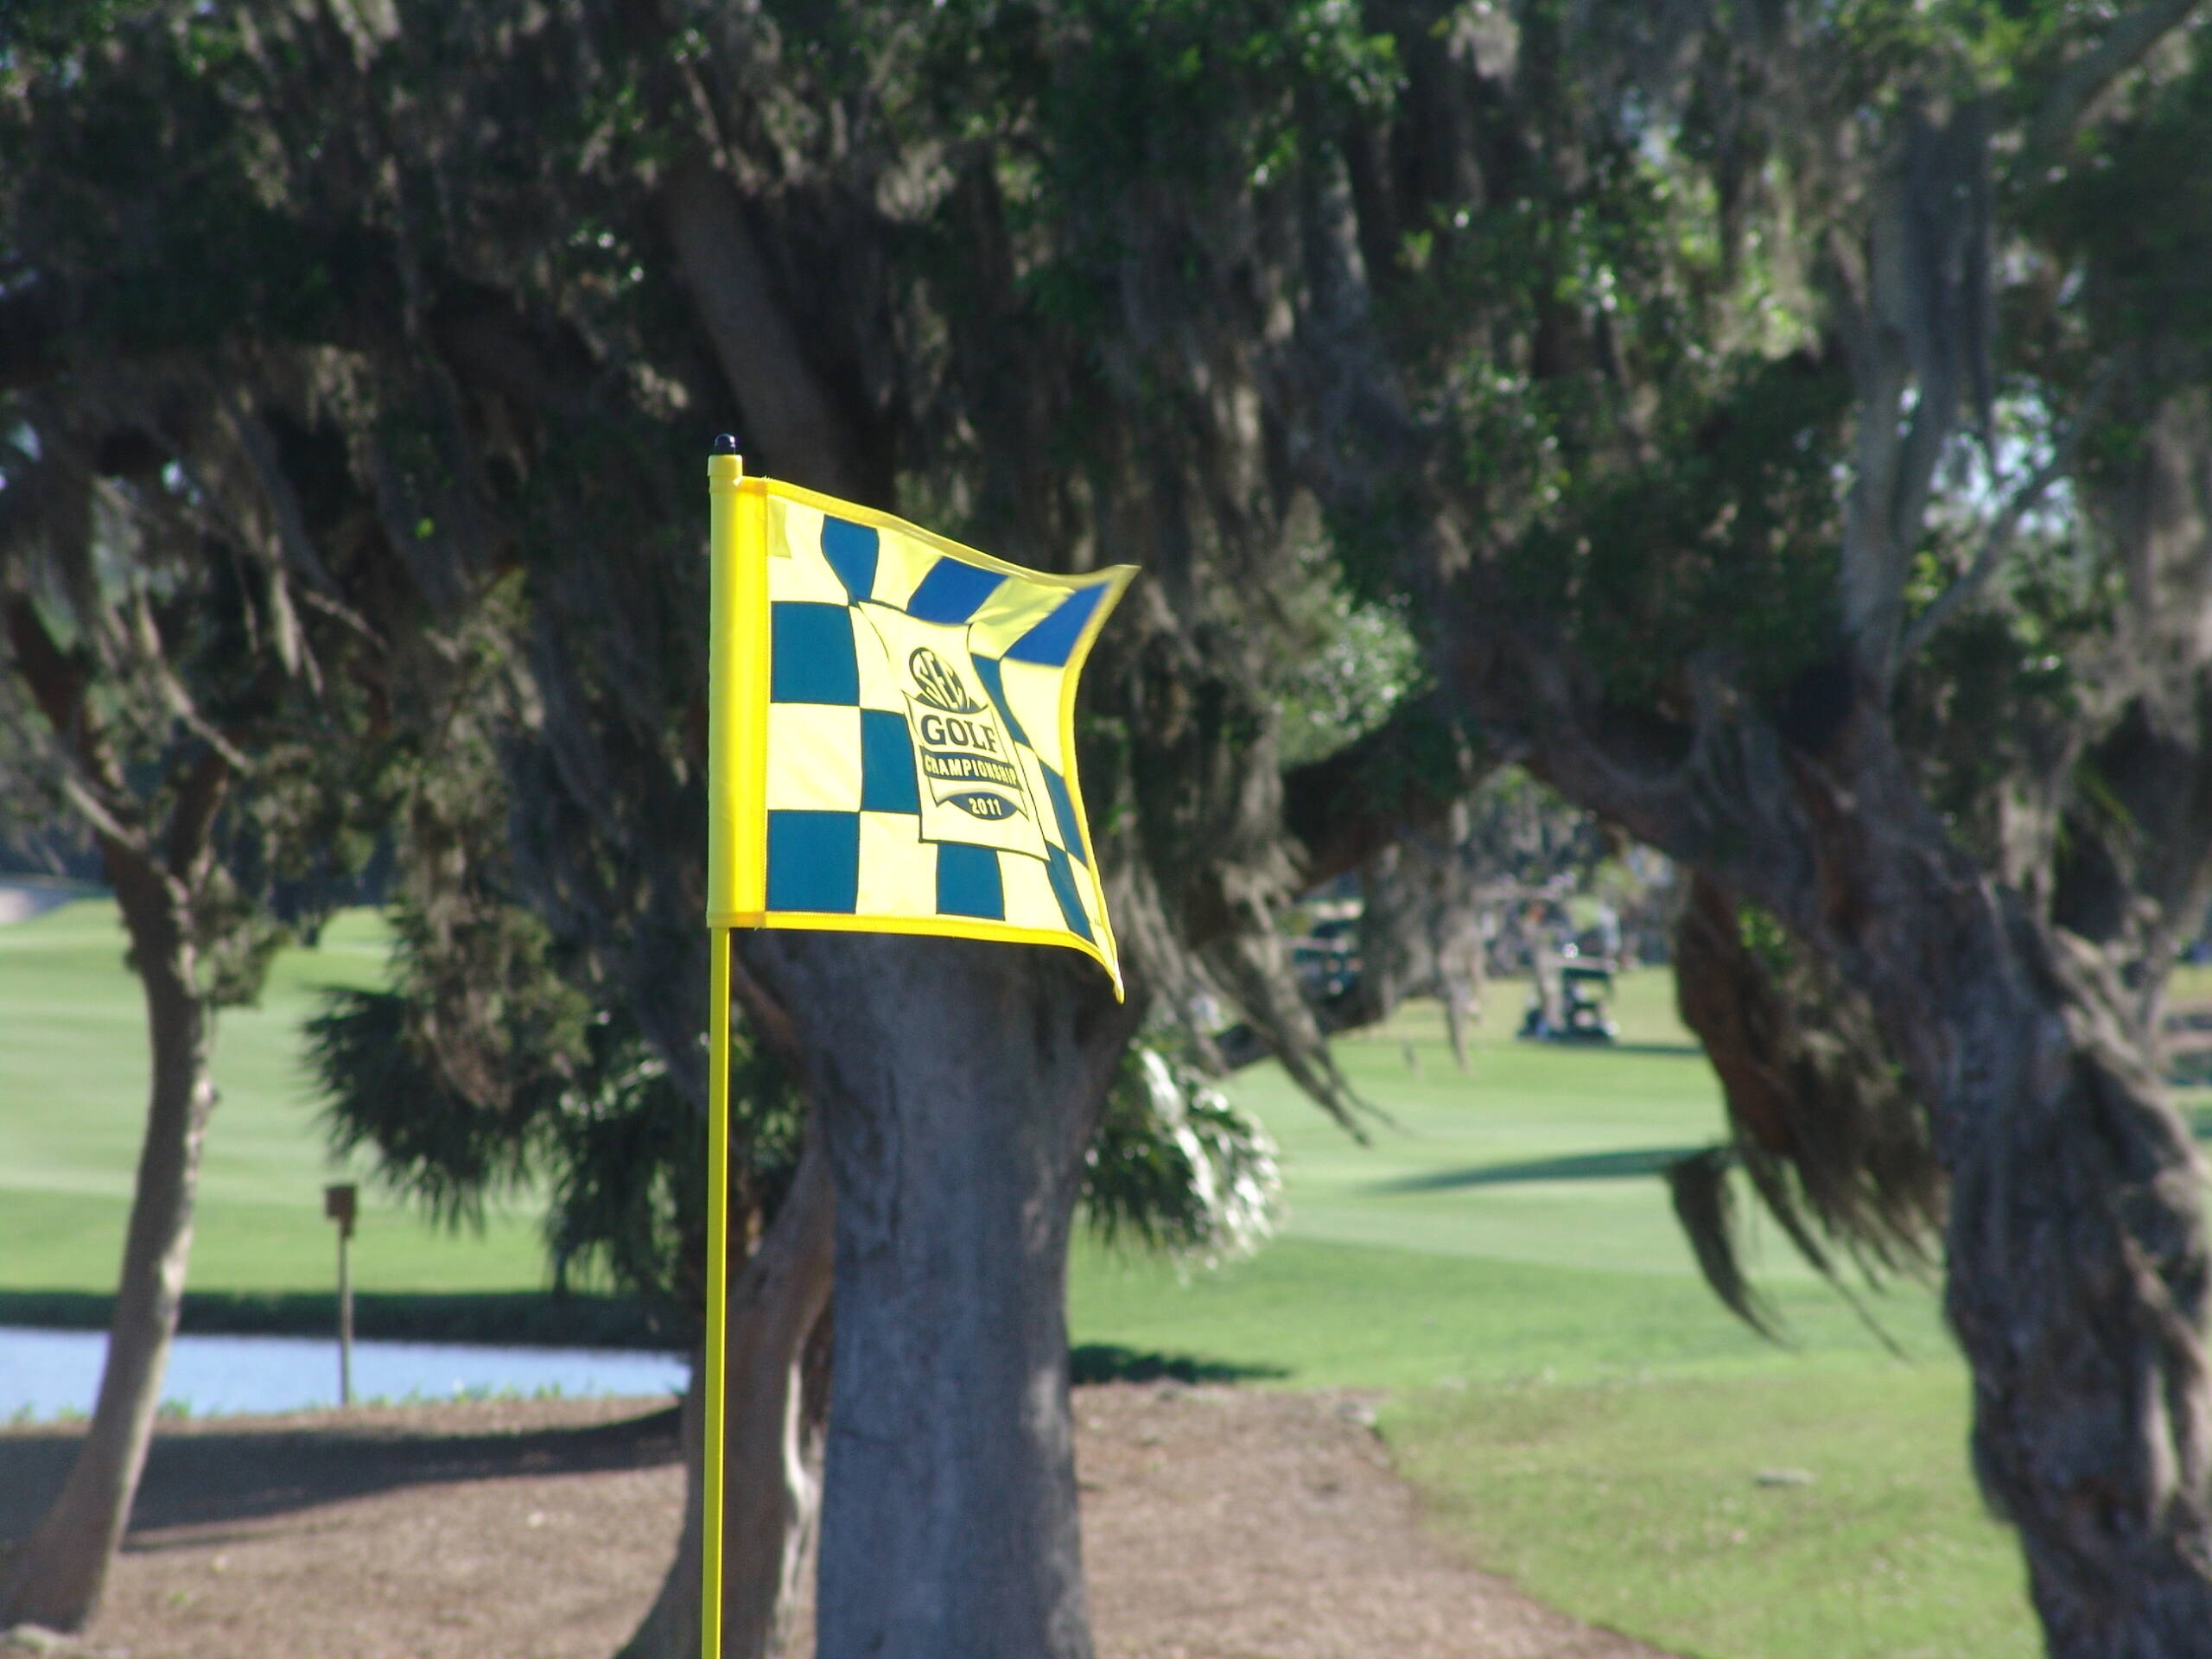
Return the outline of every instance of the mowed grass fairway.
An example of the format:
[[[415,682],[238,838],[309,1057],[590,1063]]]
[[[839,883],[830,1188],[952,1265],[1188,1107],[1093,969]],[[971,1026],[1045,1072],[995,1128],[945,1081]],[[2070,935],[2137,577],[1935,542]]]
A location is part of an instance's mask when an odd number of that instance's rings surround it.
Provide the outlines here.
[[[1780,1248],[1764,1250],[1760,1269],[1796,1345],[1780,1351],[1745,1332],[1704,1290],[1672,1221],[1658,1165],[1718,1133],[1717,1087],[1673,1016],[1668,976],[1653,971],[1624,982],[1621,1047],[1592,1051],[1510,1042],[1522,989],[1497,985],[1470,1078],[1455,1071],[1433,1006],[1338,1049],[1353,1084],[1395,1119],[1357,1145],[1267,1067],[1239,1078],[1232,1092],[1267,1122],[1282,1146],[1291,1205],[1283,1235],[1253,1261],[1186,1272],[1078,1245],[1070,1287],[1072,1339],[1182,1357],[1268,1385],[1387,1389],[1379,1427],[1446,1533],[1541,1599],[1683,1653],[1740,1659],[2031,1655],[2038,1651],[2010,1536],[1982,1515],[1966,1472],[1966,1380],[1923,1288],[1875,1298],[1875,1313],[1911,1357],[1890,1359],[1847,1307]],[[0,931],[0,1289],[111,1290],[145,1099],[143,1016],[111,906],[89,900]],[[296,1029],[321,983],[374,983],[384,969],[383,933],[374,917],[350,916],[279,963],[262,1007],[223,1014],[216,1063],[224,1096],[209,1138],[192,1284],[205,1291],[327,1290],[334,1243],[319,1209],[327,1166],[301,1070]],[[355,1263],[364,1289],[437,1292],[536,1288],[546,1281],[530,1207],[518,1202],[478,1236],[443,1235],[371,1191]]]
[[[1726,1659],[2024,1659],[2041,1651],[2012,1535],[1985,1516],[1967,1471],[1967,1380],[1927,1288],[1907,1286],[1869,1302],[1910,1358],[1891,1359],[1846,1305],[1777,1242],[1758,1262],[1796,1346],[1782,1351],[1749,1333],[1707,1293],[1676,1229],[1657,1166],[1675,1153],[1715,1139],[1721,1116],[1716,1081],[1674,1016],[1668,975],[1631,975],[1620,988],[1621,1046],[1596,1050],[1511,1042],[1522,988],[1493,986],[1471,1077],[1456,1071],[1434,1007],[1416,1005],[1386,1030],[1338,1042],[1338,1060],[1357,1087],[1397,1121],[1357,1146],[1269,1069],[1239,1079],[1232,1093],[1266,1120],[1283,1149],[1291,1207],[1283,1237],[1251,1262],[1182,1281],[1159,1265],[1078,1256],[1071,1293],[1077,1338],[1201,1356],[1300,1384],[1386,1387],[1379,1427],[1443,1530],[1465,1540],[1473,1558],[1554,1605],[1681,1652]]]
[[[113,1291],[145,1111],[149,1071],[143,998],[124,963],[125,939],[111,902],[88,899],[0,930],[0,1290]],[[226,1009],[218,1018],[213,1065],[220,1096],[205,1148],[190,1281],[195,1290],[329,1292],[335,1278],[335,1232],[321,1214],[324,1184],[361,1175],[331,1165],[316,1129],[300,1049],[299,1022],[318,1009],[317,986],[376,984],[385,972],[385,930],[374,914],[343,915],[324,931],[318,948],[288,950],[277,961],[258,1007]],[[356,1285],[365,1292],[451,1292],[537,1287],[546,1281],[534,1216],[512,1211],[493,1217],[481,1236],[435,1233],[403,1206],[367,1188],[353,1257]]]

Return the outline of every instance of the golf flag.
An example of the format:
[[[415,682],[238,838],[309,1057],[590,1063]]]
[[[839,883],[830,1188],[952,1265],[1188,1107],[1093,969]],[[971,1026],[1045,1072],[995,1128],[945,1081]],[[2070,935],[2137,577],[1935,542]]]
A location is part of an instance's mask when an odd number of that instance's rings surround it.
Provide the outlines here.
[[[1135,568],[1066,577],[1027,571],[882,513],[771,480],[745,478],[734,440],[723,437],[709,459],[711,548],[708,916],[709,930],[708,1223],[701,1656],[721,1659],[728,1246],[729,929],[753,925],[928,934],[1074,947],[1097,960],[1122,994],[1122,979],[1075,770],[1074,705],[1079,669]]]
[[[716,521],[710,729],[709,925],[904,932],[1069,946],[1093,957],[1122,988],[1118,963],[1075,771],[1074,713],[1079,670],[1135,567],[1067,576],[1027,571],[883,513],[769,479],[746,478],[735,454],[715,454],[709,468]]]

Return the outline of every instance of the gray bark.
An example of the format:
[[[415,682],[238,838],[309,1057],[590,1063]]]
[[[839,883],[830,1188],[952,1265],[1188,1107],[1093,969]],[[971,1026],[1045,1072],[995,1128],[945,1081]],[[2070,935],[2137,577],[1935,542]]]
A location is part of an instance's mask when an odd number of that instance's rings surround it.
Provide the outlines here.
[[[231,763],[212,747],[180,764],[168,817],[157,834],[144,823],[143,802],[128,789],[124,765],[89,694],[89,671],[60,649],[32,607],[18,599],[5,609],[15,664],[73,766],[73,798],[95,829],[105,872],[116,894],[147,1003],[151,1074],[149,1109],[100,1387],[84,1440],[52,1508],[0,1582],[0,1628],[26,1623],[60,1630],[79,1630],[97,1614],[109,1566],[125,1531],[151,1439],[168,1355],[180,1315],[192,1236],[194,1197],[205,1133],[216,1098],[210,1067],[213,1008],[200,982],[194,910],[213,877],[212,833],[234,776]]]
[[[2018,1529],[2050,1653],[2063,1659],[2171,1659],[2204,1653],[2212,1623],[2212,1522],[2208,1522],[2207,1252],[2201,1205],[2202,1161],[2129,1031],[2129,997],[2101,956],[2037,919],[2015,892],[1978,868],[1921,798],[1879,717],[1862,703],[1818,755],[1785,747],[1757,723],[1716,723],[1674,775],[1606,763],[1579,734],[1554,727],[1540,763],[1553,783],[1778,914],[1869,1000],[1915,1093],[1929,1108],[1936,1154],[1950,1185],[1945,1306],[1974,1376],[1974,1465],[1986,1496]],[[1725,817],[1710,784],[1715,770],[1733,780]]]
[[[2212,1407],[2205,1389],[2206,1244],[2200,1199],[2202,1168],[2187,1131],[2126,1033],[2121,991],[2104,963],[2032,920],[2013,895],[1972,869],[1919,804],[1890,790],[1866,815],[1892,804],[1907,829],[1870,888],[1858,972],[1932,1113],[1938,1153],[1952,1183],[1946,1307],[1974,1375],[1974,1459],[1985,1492],[2018,1528],[2051,1653],[2149,1659],[2206,1653],[2212,1628],[2212,1531],[2206,1511]]]
[[[187,887],[141,856],[111,842],[105,849],[108,874],[118,893],[147,1002],[153,1082],[102,1379],[86,1433],[58,1496],[0,1586],[0,1628],[23,1623],[67,1632],[83,1629],[98,1612],[110,1566],[124,1535],[151,1440],[166,1364],[180,1313],[192,1237],[194,1198],[205,1133],[216,1098],[209,1063],[213,1018],[197,986]]]
[[[802,1370],[808,1340],[828,1304],[831,1281],[835,1199],[826,1156],[810,1142],[791,1190],[753,1255],[732,1281],[728,1300],[726,1418],[722,1652],[726,1659],[767,1659],[784,1652],[818,1513],[818,1491],[808,1462],[813,1436],[803,1412]],[[687,1478],[684,1521],[677,1554],[653,1606],[622,1652],[621,1659],[694,1659],[700,1651],[704,1434],[702,1364],[685,1398],[683,1424]]]
[[[855,412],[840,406],[835,386],[808,361],[802,334],[780,296],[741,199],[728,178],[699,156],[672,168],[663,197],[664,218],[686,288],[745,418],[754,457],[747,465],[834,493],[874,504],[890,501],[893,490],[880,450]]]
[[[962,941],[792,933],[748,941],[750,962],[778,994],[811,1058],[817,1131],[830,1156],[837,1189],[836,1319],[818,1595],[821,1659],[1086,1659],[1091,1650],[1082,1576],[1069,1408],[1064,1270],[1084,1151],[1117,1058],[1136,1024],[1141,999],[1117,1007],[1099,969],[1070,952]]]
[[[2200,0],[2151,0],[2116,16],[2098,44],[2074,57],[2046,91],[2014,167],[2017,176],[2027,176],[2031,169],[2049,165],[2055,152],[2068,140],[2097,99],[2199,9]]]
[[[1663,712],[1612,706],[1601,676],[1515,599],[1477,548],[1482,505],[1432,491],[1426,548],[1408,569],[1434,614],[1441,681],[1502,748],[1568,797],[1772,912],[1867,1000],[1920,1102],[1949,1189],[1947,1307],[1974,1376],[1974,1462],[1985,1493],[2018,1527],[2050,1651],[2067,1659],[2161,1659],[2212,1649],[2212,1522],[2208,1522],[2207,1263],[2197,1155],[2130,1030],[2130,996],[2099,953],[2052,925],[2003,872],[1980,868],[1923,792],[1891,725],[1902,626],[1904,555],[1918,541],[1941,455],[1986,396],[1989,108],[1907,106],[1864,197],[1863,223],[1829,232],[1827,299],[1857,395],[1859,448],[1842,544],[1839,655],[1807,671],[1775,706],[1747,694],[1717,658],[1688,660]],[[1363,430],[1362,465],[1386,443],[1402,447],[1397,477],[1420,476],[1425,436],[1408,414],[1395,432]],[[1809,103],[1802,131],[1832,131],[1836,117]],[[1349,467],[1339,511],[1357,511],[1362,486]]]

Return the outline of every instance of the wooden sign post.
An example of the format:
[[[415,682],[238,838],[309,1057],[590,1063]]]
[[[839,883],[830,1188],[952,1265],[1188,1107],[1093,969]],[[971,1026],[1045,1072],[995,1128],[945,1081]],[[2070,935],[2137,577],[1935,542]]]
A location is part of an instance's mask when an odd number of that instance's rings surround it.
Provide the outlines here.
[[[325,1191],[325,1216],[339,1224],[338,1274],[340,1370],[340,1402],[342,1407],[352,1404],[351,1355],[353,1335],[353,1309],[350,1273],[349,1242],[353,1233],[357,1211],[357,1187],[353,1183],[327,1185]]]

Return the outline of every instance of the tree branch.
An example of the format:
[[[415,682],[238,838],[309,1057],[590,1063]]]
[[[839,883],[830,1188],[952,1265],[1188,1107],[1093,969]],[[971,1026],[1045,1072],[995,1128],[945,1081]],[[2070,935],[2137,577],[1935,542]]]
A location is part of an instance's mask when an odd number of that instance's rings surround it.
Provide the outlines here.
[[[219,749],[204,750],[194,764],[181,788],[163,842],[163,861],[168,874],[181,880],[194,880],[208,851],[214,824],[234,771],[229,760]]]
[[[2013,174],[2022,179],[2049,162],[2099,97],[2117,79],[2138,65],[2168,33],[2187,21],[2200,0],[2152,0],[2117,19],[2099,43],[2070,60],[2052,82],[2031,125]]]
[[[146,591],[142,588],[136,592],[128,612],[129,634],[152,684],[174,718],[220,755],[237,771],[242,773],[252,771],[251,761],[218,728],[200,712],[195,700],[174,666]]]
[[[221,405],[236,442],[264,496],[283,555],[307,575],[340,615],[356,620],[342,602],[342,594],[308,533],[304,510],[280,459],[275,437],[247,396],[226,398]]]
[[[1307,888],[1357,867],[1384,849],[1443,823],[1449,812],[1503,762],[1505,756],[1467,731],[1442,693],[1433,693],[1401,706],[1380,728],[1333,753],[1282,773],[1282,818],[1298,851],[1298,880]],[[1269,1057],[1281,1057],[1296,1077],[1300,1057],[1281,1027],[1290,1010],[1253,1006],[1266,998],[1268,974],[1263,964],[1248,957],[1240,961],[1232,940],[1230,950],[1212,958],[1250,1017],[1211,1039],[1217,1058],[1233,1071]],[[1358,1141],[1368,1137],[1355,1112],[1363,1105],[1338,1078],[1314,1070],[1299,1081]],[[1370,1022],[1379,1012],[1358,999],[1302,1003],[1317,1039]],[[1189,938],[1194,945],[1217,945],[1235,931],[1236,906],[1224,899],[1188,920]]]
[[[1993,575],[2011,545],[2024,517],[2069,467],[2085,431],[2094,423],[2115,378],[2116,369],[2108,368],[2092,390],[2074,422],[2055,444],[2050,456],[2013,493],[1965,572],[1936,598],[1904,631],[1898,651],[1899,662],[1912,657],[1955,613],[1980,593]]]
[[[7,610],[8,633],[18,670],[52,729],[65,745],[73,748],[81,721],[86,677],[81,667],[60,649],[28,597],[18,595],[10,598]]]
[[[702,158],[672,168],[664,195],[664,211],[683,277],[755,444],[775,467],[812,487],[887,508],[883,482],[871,476],[862,435],[809,360],[798,329],[775,295],[771,272],[731,181]]]
[[[730,947],[729,974],[733,999],[741,1007],[756,1035],[792,1079],[804,1083],[809,1075],[805,1054],[786,1010],[751,969],[732,940]]]
[[[85,695],[86,677],[82,666],[60,649],[28,597],[15,595],[6,607],[7,632],[16,668],[56,737],[67,772],[60,782],[64,796],[101,836],[141,855],[147,849],[147,836],[105,796],[121,797],[119,778],[104,735],[92,726]]]
[[[1299,875],[1309,887],[1351,868],[1411,832],[1435,825],[1503,761],[1503,757],[1466,730],[1440,693],[1402,705],[1378,728],[1330,756],[1287,770],[1283,776],[1283,818],[1302,850]]]

